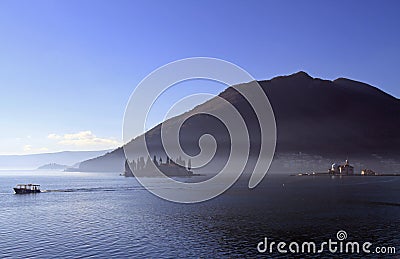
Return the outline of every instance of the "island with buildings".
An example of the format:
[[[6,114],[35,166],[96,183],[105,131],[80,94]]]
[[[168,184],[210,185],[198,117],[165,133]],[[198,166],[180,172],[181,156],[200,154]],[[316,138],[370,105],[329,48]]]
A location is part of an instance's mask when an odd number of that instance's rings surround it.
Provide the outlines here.
[[[157,157],[154,155],[152,160],[149,155],[145,161],[143,156],[131,161],[125,160],[125,171],[123,175],[126,177],[157,177],[161,176],[156,172],[161,171],[166,177],[182,177],[201,176],[198,174],[194,174],[191,170],[191,160],[189,159],[187,163],[179,157],[175,161],[167,156],[165,164],[161,157],[157,160]]]
[[[354,166],[350,165],[349,161],[346,159],[344,164],[337,163],[333,163],[327,172],[321,172],[299,173],[294,176],[349,176],[400,176],[400,174],[394,173],[380,173],[376,172],[371,169],[362,169],[359,173],[355,173]]]

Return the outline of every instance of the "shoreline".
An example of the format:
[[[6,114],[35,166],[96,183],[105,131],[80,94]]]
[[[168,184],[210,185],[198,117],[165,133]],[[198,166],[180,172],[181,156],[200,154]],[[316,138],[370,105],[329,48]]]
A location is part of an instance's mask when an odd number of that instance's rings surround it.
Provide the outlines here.
[[[342,176],[349,177],[371,177],[375,176],[377,177],[386,176],[400,176],[400,173],[391,173],[373,174],[364,174],[366,175],[358,174],[338,174],[320,173],[301,173],[297,174],[292,174],[289,176],[335,176],[344,177]]]

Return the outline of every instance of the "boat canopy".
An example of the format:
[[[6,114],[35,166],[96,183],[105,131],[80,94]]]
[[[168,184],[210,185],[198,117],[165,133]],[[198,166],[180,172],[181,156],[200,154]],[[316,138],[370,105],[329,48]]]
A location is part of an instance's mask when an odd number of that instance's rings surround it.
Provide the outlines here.
[[[37,189],[41,186],[37,184],[17,184],[17,188],[30,189],[35,188],[33,189]]]

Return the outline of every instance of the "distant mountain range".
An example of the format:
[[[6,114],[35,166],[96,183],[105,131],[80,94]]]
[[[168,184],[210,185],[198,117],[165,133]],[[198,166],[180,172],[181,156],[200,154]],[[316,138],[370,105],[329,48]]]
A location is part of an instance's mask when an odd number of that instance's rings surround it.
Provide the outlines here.
[[[398,99],[370,85],[344,78],[339,78],[332,81],[313,78],[303,71],[287,76],[281,76],[268,80],[259,82],[268,97],[275,114],[277,129],[277,143],[276,150],[277,154],[308,154],[334,158],[367,157],[371,156],[398,160],[400,156],[400,103]],[[212,135],[217,139],[219,154],[224,154],[229,146],[229,135],[225,127],[216,119],[207,115],[196,115],[184,122],[180,132],[180,139],[184,150],[191,154],[199,153],[198,140],[200,136],[207,133]],[[251,154],[256,154],[260,146],[259,140],[260,136],[257,119],[248,102],[234,88],[230,87],[218,95],[231,103],[240,113],[245,120],[250,135],[251,147]],[[122,171],[124,166],[124,155],[122,147],[99,157],[82,162],[79,167],[82,171]],[[163,154],[160,135],[161,124],[146,132],[146,138],[150,151],[158,155]],[[213,109],[224,109],[224,105],[216,97],[190,110],[189,113],[204,112]],[[128,143],[127,147],[134,150],[138,142],[143,140],[143,134]],[[181,117],[177,116],[163,123],[172,124],[178,122]],[[251,87],[251,84],[242,84],[237,87]]]
[[[68,151],[52,153],[35,154],[27,155],[0,155],[0,169],[36,169],[41,166],[47,164],[52,163],[71,166],[79,166],[79,162],[93,158],[97,157],[104,154],[110,150],[103,150],[101,151]]]

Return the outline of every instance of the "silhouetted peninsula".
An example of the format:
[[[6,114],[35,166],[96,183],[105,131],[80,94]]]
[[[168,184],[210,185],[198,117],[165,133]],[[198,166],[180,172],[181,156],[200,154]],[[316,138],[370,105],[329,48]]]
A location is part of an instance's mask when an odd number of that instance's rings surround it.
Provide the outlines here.
[[[44,165],[37,168],[37,170],[64,170],[69,167],[67,165],[63,165],[55,163],[51,163]]]
[[[130,162],[127,159],[125,162],[125,166],[124,177],[135,177],[133,176],[141,177],[159,177],[157,170],[162,172],[165,176],[172,177],[185,177],[198,176],[198,174],[194,174],[191,170],[190,159],[186,168],[186,162],[179,157],[175,163],[172,158],[167,157],[164,164],[161,157],[158,161],[156,156],[154,156],[152,161],[149,156],[145,162],[144,157],[139,157],[135,162],[134,160]]]

